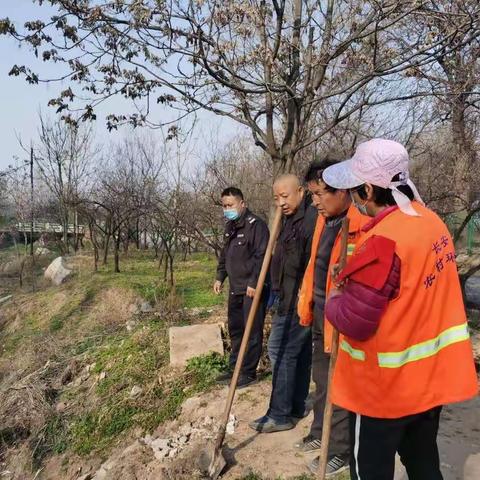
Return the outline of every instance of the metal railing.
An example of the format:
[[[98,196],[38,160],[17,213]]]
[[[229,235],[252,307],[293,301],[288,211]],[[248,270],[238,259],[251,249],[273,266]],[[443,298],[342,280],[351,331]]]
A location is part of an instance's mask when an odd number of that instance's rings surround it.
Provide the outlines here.
[[[64,226],[60,224],[56,223],[46,222],[39,222],[33,221],[33,233],[64,233]],[[18,231],[25,232],[27,233],[31,231],[31,222],[18,222],[12,226]],[[76,231],[80,234],[85,234],[87,227],[84,225],[76,225]],[[67,232],[73,234],[75,233],[75,225],[69,224],[67,228]]]

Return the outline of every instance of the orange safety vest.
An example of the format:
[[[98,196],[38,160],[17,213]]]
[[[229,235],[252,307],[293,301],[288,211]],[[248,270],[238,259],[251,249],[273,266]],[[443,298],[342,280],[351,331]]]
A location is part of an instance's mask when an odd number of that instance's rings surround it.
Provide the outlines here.
[[[299,294],[297,309],[301,326],[310,326],[313,322],[313,302],[314,272],[317,253],[325,224],[325,219],[322,215],[318,215],[314,233],[312,240],[312,246],[310,258],[303,279]],[[348,255],[352,255],[357,241],[360,236],[362,227],[372,219],[359,213],[357,208],[351,205],[347,213],[350,223],[349,228]],[[339,262],[341,243],[341,230],[337,236],[334,243],[330,260],[329,272],[333,266]],[[331,352],[331,343],[333,331],[332,325],[324,318],[324,348],[325,352]],[[327,275],[326,290],[326,299],[333,285],[331,275]]]
[[[395,299],[391,300],[381,318],[377,332],[367,341],[357,341],[348,337],[341,338],[338,358],[334,374],[331,402],[350,411],[363,415],[381,418],[397,418],[426,411],[434,407],[473,398],[479,392],[466,316],[455,259],[454,245],[446,226],[436,214],[415,202],[414,207],[421,217],[408,216],[398,209],[383,219],[362,237],[354,252],[369,238],[376,234],[392,240],[396,243],[395,250],[401,261],[401,274],[399,294]]]

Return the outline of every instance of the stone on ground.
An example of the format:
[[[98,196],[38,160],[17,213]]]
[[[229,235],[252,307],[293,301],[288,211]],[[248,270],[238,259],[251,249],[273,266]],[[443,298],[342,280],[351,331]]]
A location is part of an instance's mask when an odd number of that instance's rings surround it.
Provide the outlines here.
[[[212,352],[217,352],[223,355],[224,351],[220,327],[215,324],[203,324],[181,327],[171,327],[169,330],[170,352],[170,365],[182,367],[186,365],[187,361],[191,358]]]
[[[63,257],[57,257],[48,267],[44,273],[44,277],[49,280],[57,286],[61,284],[66,280],[72,275],[73,271],[67,268]]]
[[[12,298],[14,296],[12,295],[8,295],[2,298],[0,298],[0,305],[6,302]]]

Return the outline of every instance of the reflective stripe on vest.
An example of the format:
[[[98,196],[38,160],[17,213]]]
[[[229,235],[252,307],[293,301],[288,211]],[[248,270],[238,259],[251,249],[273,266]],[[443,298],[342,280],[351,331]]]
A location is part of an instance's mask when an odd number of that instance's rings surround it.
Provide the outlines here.
[[[361,350],[355,349],[346,341],[344,340],[343,339],[340,345],[340,348],[348,354],[354,359],[361,361],[365,361],[365,352]]]
[[[347,247],[347,256],[351,256],[353,253],[355,249],[356,244],[348,244]]]
[[[436,355],[442,349],[452,344],[464,341],[469,339],[468,325],[465,322],[464,324],[448,328],[436,337],[432,339],[412,346],[400,352],[378,353],[378,362],[380,367],[389,368],[399,368],[407,363],[412,362]]]

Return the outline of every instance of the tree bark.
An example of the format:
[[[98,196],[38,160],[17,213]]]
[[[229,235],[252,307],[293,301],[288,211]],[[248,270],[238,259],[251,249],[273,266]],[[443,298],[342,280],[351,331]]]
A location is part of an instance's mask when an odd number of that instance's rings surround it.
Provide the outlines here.
[[[112,235],[108,234],[107,234],[105,238],[104,254],[103,259],[103,265],[107,265],[108,260],[108,256],[110,237]]]
[[[116,273],[120,273],[119,260],[119,253],[121,241],[121,232],[119,231],[118,230],[117,235],[115,240],[114,257],[114,272]]]

